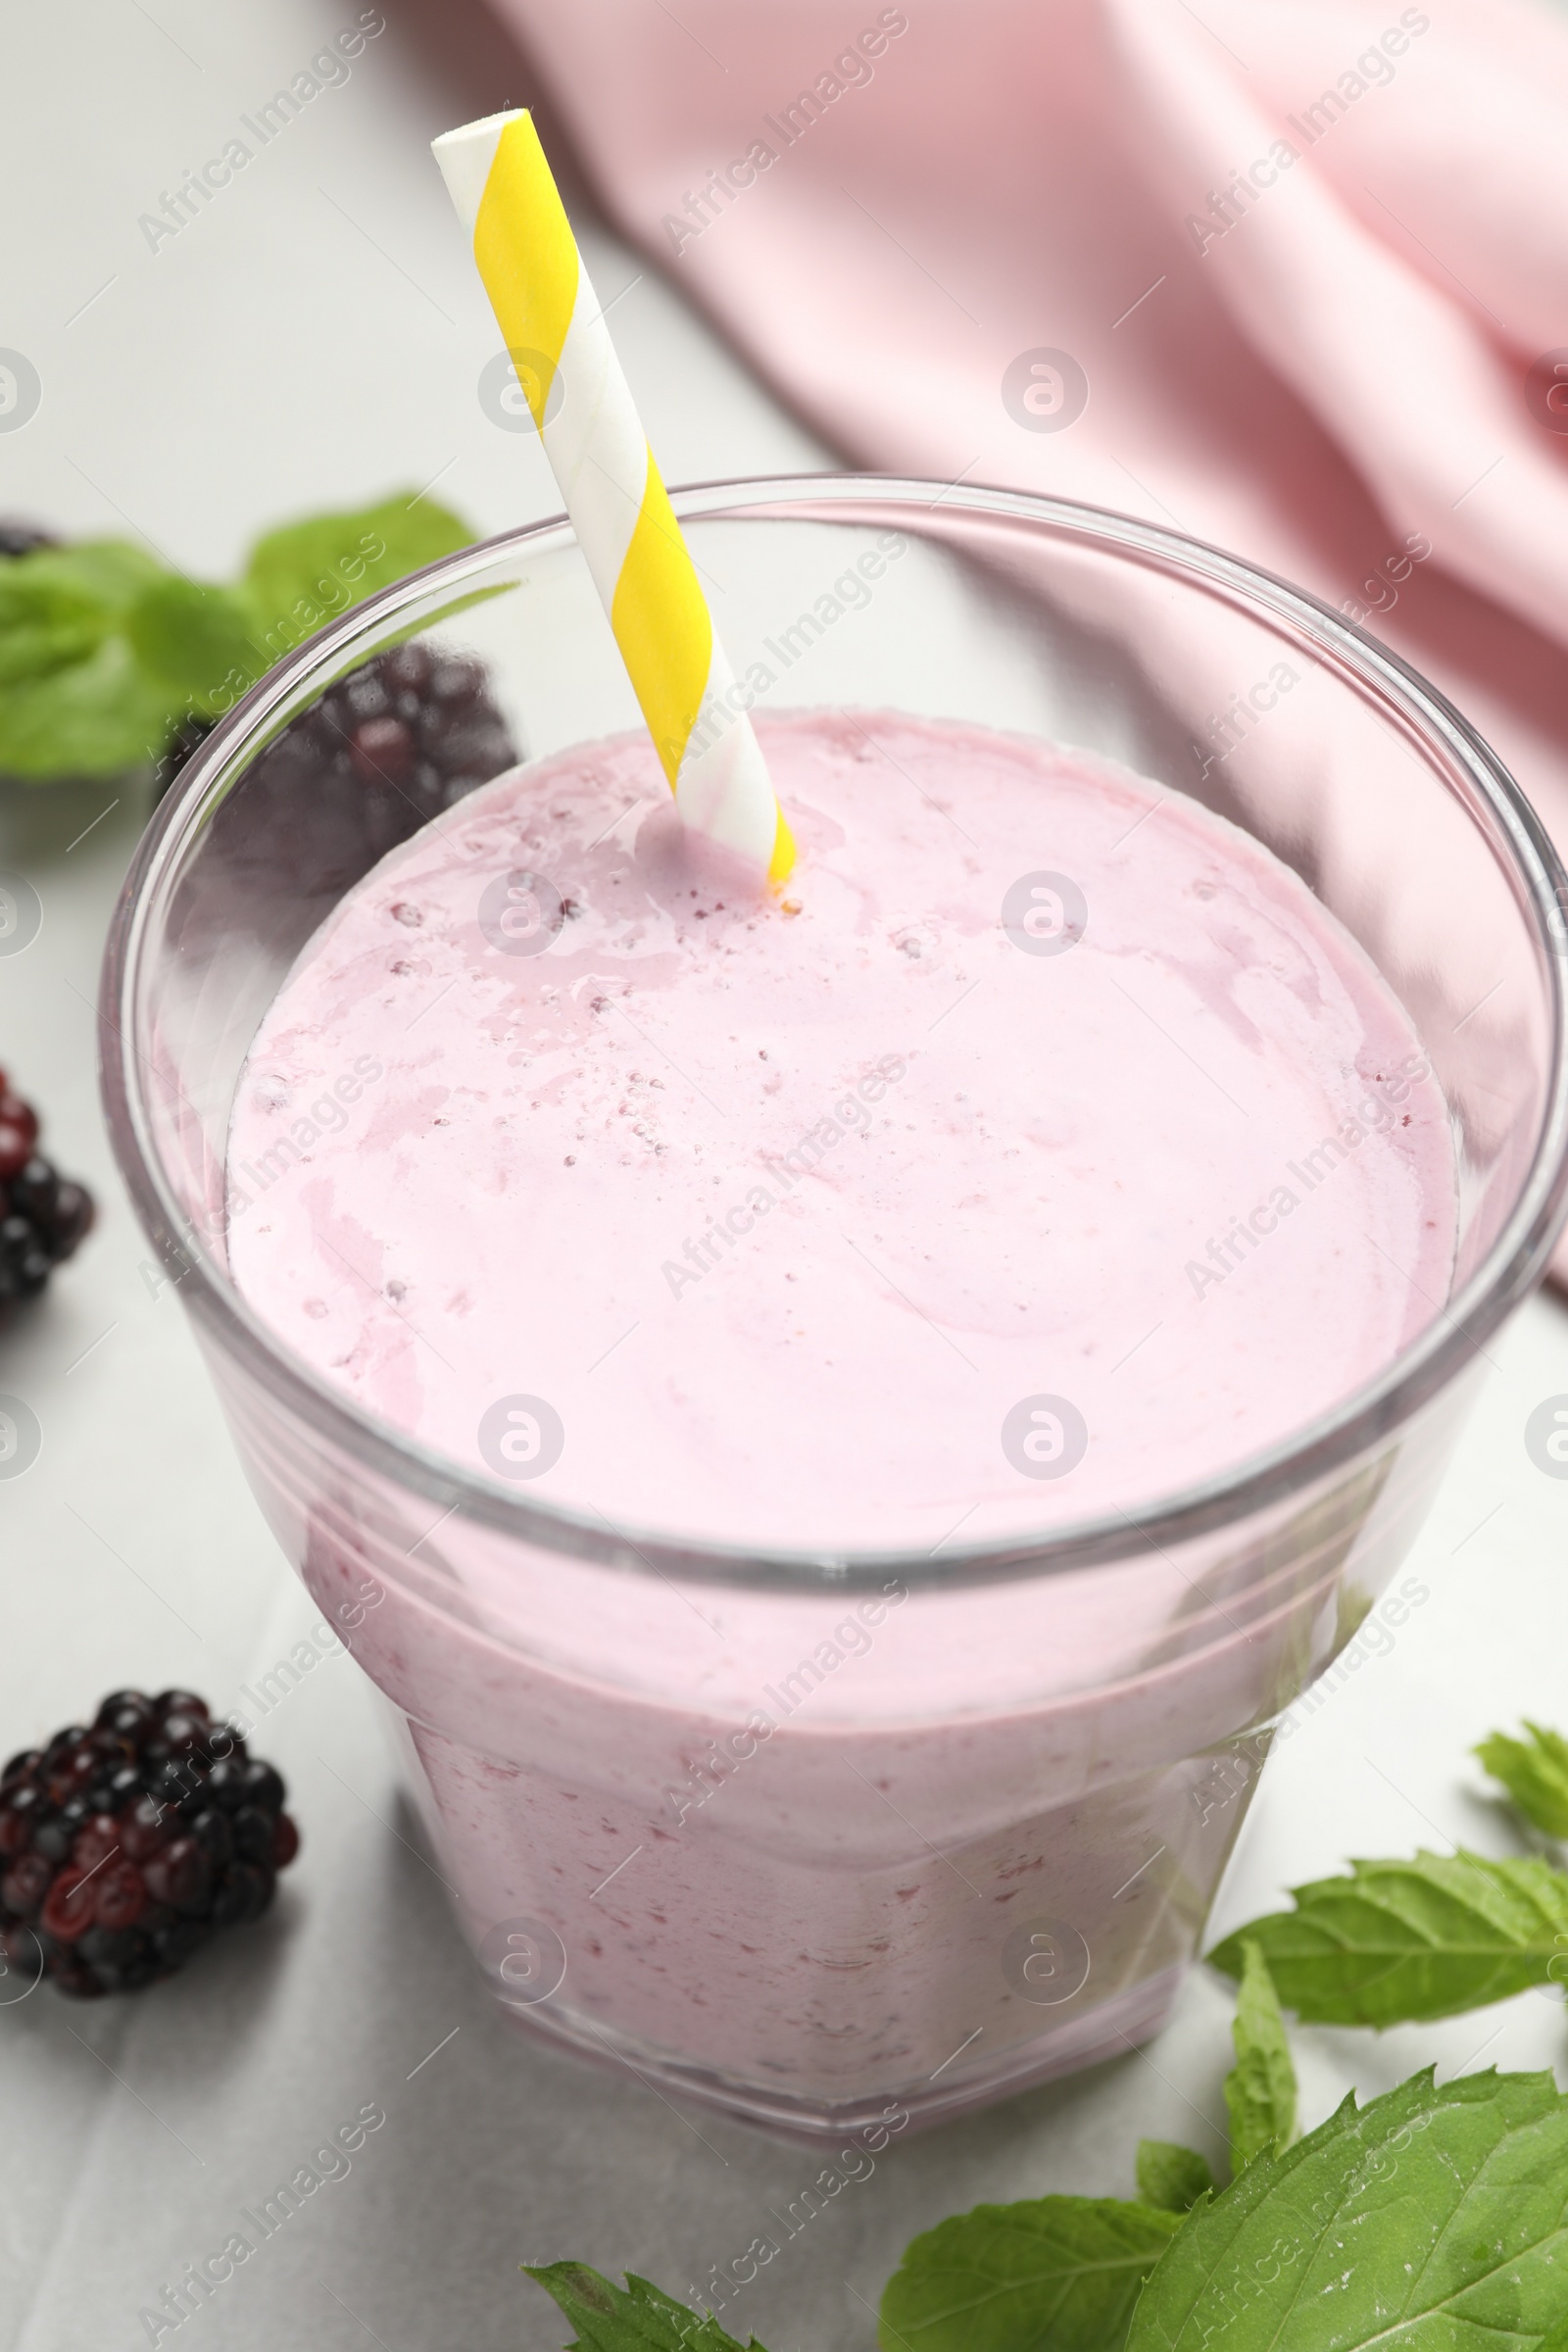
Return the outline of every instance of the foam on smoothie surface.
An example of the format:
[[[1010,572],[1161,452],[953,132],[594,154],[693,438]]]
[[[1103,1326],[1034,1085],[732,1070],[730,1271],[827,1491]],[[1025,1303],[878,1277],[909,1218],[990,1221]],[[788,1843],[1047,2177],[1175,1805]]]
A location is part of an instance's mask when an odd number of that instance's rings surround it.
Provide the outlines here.
[[[805,713],[760,729],[801,854],[781,906],[690,860],[651,746],[639,735],[584,747],[495,780],[387,856],[312,938],[260,1027],[235,1102],[229,1167],[229,1258],[240,1289],[297,1354],[376,1416],[477,1468],[482,1415],[511,1394],[547,1398],[564,1431],[559,1461],[520,1491],[636,1527],[782,1545],[933,1546],[1053,1525],[1184,1489],[1282,1440],[1381,1371],[1447,1297],[1457,1199],[1449,1116],[1406,1015],[1357,945],[1281,861],[1198,805],[1077,751],[893,714]],[[568,906],[546,953],[512,955],[480,927],[482,893],[514,868],[547,876]],[[1089,1432],[1083,1459],[1059,1478],[1024,1476],[1002,1441],[1007,1413],[1035,1395],[1068,1398]],[[1065,952],[1039,956],[1008,937],[1002,902],[1022,875],[1067,875],[1088,906],[1084,934]]]

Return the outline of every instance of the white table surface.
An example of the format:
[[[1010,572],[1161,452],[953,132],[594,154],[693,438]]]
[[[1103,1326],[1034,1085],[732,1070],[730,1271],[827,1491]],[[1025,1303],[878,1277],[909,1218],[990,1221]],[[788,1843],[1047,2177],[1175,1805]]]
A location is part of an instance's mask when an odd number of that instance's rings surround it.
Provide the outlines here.
[[[350,2352],[370,2337],[391,2352],[529,2352],[563,2342],[562,2325],[516,2265],[571,2255],[685,2289],[748,2241],[816,2170],[811,2153],[704,2114],[690,2121],[636,2082],[541,2052],[489,2011],[406,1817],[358,1669],[328,1660],[268,1719],[265,1748],[289,1776],[307,1842],[273,1915],[146,1996],[80,2006],[44,1991],[0,2007],[0,2344],[19,2352],[125,2352],[149,2340],[138,2312],[365,2102],[384,2106],[387,2125],[179,2333],[213,2352]],[[37,416],[0,440],[0,506],[73,531],[136,530],[192,572],[221,576],[254,531],[295,513],[430,483],[486,530],[557,505],[538,447],[482,416],[474,384],[497,340],[424,148],[434,131],[532,93],[474,0],[409,7],[178,240],[149,252],[136,218],[358,12],[280,0],[80,0],[71,11],[10,9],[0,183],[8,261],[0,344],[26,352],[43,383]],[[142,812],[94,788],[0,803],[0,865],[28,875],[45,909],[38,939],[0,964],[0,1058],[47,1114],[46,1146],[102,1202],[102,1225],[39,1308],[0,1340],[0,1387],[29,1401],[45,1433],[36,1466],[0,1488],[0,1748],[24,1745],[124,1683],[192,1685],[221,1707],[289,1646],[312,1615],[248,1494],[175,1298],[159,1282],[110,1165],[95,1097],[93,1000],[104,928]],[[1568,1386],[1568,1314],[1537,1300],[1495,1349],[1496,1369],[1410,1564],[1432,1591],[1384,1657],[1367,1656],[1271,1763],[1222,1894],[1216,1926],[1234,1925],[1346,1855],[1456,1839],[1500,1853],[1514,1843],[1465,1752],[1489,1727],[1527,1712],[1568,1723],[1567,1487],[1533,1468],[1521,1439],[1530,1408]],[[872,2306],[908,2234],[967,2203],[1064,2189],[1129,2194],[1138,2135],[1185,2137],[1219,2155],[1229,2000],[1200,1975],[1149,2050],[890,2151],[771,2263],[733,2314],[776,2352],[872,2345]],[[662,283],[590,226],[587,253],[623,352],[668,479],[831,464]],[[1533,1995],[1435,2030],[1297,2036],[1308,2122],[1352,2085],[1371,2093],[1423,2063],[1543,2065],[1564,2058],[1559,2007]]]

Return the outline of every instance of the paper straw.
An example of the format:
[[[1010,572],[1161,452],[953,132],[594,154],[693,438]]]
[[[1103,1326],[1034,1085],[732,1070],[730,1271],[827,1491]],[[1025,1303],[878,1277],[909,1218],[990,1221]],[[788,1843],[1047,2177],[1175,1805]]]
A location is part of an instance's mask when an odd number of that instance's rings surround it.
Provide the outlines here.
[[[518,109],[445,133],[432,147],[458,213],[472,236],[475,262],[514,363],[535,422],[682,817],[693,829],[752,858],[779,882],[794,863],[794,845],[750,719],[733,697],[734,681],[529,113]]]

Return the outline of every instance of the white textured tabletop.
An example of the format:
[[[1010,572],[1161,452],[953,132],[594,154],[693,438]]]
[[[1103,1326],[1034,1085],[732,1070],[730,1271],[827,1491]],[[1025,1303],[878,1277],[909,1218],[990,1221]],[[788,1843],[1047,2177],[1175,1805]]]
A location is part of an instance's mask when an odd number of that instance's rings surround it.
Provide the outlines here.
[[[270,1919],[143,1997],[72,2005],[45,1991],[0,2005],[0,2343],[10,2352],[127,2352],[150,2341],[140,2311],[366,2103],[387,2123],[178,2332],[214,2352],[350,2352],[369,2337],[390,2352],[518,2352],[563,2341],[560,2320],[516,2266],[570,2254],[688,2291],[798,2196],[821,2159],[537,2049],[490,2011],[416,1842],[356,1666],[328,1658],[269,1713],[259,1744],[289,1776],[307,1843]],[[252,532],[293,514],[429,484],[488,530],[556,506],[540,450],[486,418],[475,386],[496,341],[424,146],[434,132],[530,93],[471,0],[405,9],[179,237],[150,245],[138,218],[359,12],[281,0],[82,0],[72,10],[10,11],[0,184],[9,257],[0,341],[37,369],[37,414],[0,438],[0,508],[71,530],[138,533],[198,575],[231,571]],[[244,1485],[177,1301],[151,1263],[110,1166],[96,1100],[93,1003],[104,929],[142,813],[104,789],[16,796],[0,804],[0,864],[33,883],[44,922],[24,954],[0,956],[0,1059],[47,1116],[46,1146],[102,1202],[101,1227],[29,1319],[0,1338],[0,1388],[28,1401],[44,1434],[34,1467],[0,1486],[0,1748],[23,1746],[122,1684],[191,1685],[223,1708],[290,1648],[312,1616]],[[1512,1850],[1465,1751],[1487,1728],[1524,1713],[1568,1722],[1568,1485],[1535,1469],[1522,1443],[1529,1410],[1568,1386],[1568,1314],[1538,1300],[1494,1350],[1497,1365],[1409,1566],[1426,1596],[1393,1637],[1361,1640],[1269,1768],[1219,1903],[1223,1929],[1347,1855],[1453,1841]],[[732,2312],[775,2352],[872,2345],[878,2291],[911,2231],[970,2203],[1066,2188],[1127,2194],[1140,2133],[1187,2138],[1219,2155],[1229,2000],[1200,1975],[1149,2050],[890,2151],[787,2244]],[[807,467],[832,463],[626,250],[589,230],[588,259],[627,363],[668,479]],[[1307,2121],[1438,2056],[1446,2069],[1565,2061],[1559,2007],[1529,1995],[1440,2029],[1297,2034]]]

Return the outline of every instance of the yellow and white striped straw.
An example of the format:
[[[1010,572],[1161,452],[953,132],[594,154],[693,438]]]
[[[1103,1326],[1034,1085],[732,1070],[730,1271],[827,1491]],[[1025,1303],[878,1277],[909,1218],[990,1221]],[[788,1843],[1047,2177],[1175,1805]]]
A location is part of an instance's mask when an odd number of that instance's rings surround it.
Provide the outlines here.
[[[520,109],[492,117],[439,137],[432,148],[459,214],[472,237],[475,261],[510,352],[529,356],[518,376],[679,810],[691,828],[752,858],[778,882],[792,869],[795,849],[749,717],[729,697],[735,684],[529,113]],[[723,721],[692,737],[706,706]]]

